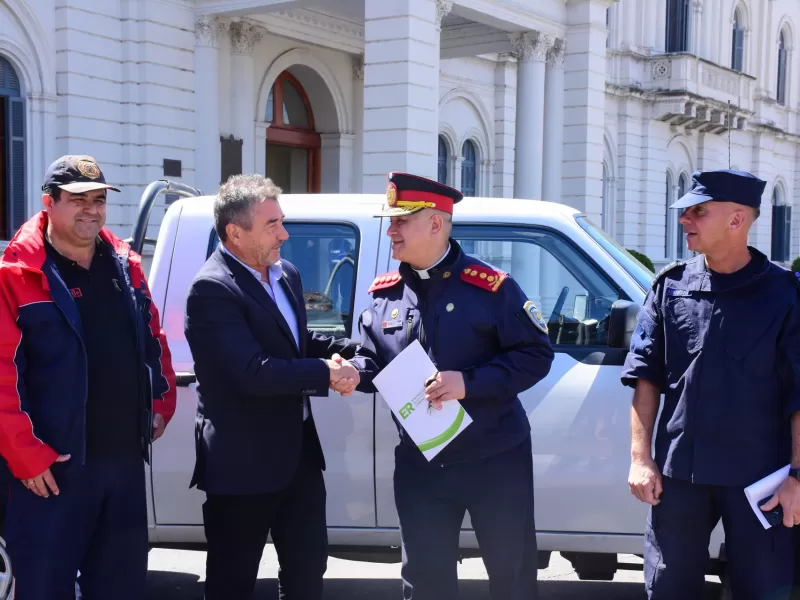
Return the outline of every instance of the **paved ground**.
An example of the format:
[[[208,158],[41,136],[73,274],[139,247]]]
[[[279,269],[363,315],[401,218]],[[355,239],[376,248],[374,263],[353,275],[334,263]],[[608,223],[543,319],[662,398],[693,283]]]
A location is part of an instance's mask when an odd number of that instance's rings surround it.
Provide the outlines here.
[[[624,567],[617,572],[613,582],[579,581],[570,563],[554,552],[548,569],[539,571],[541,586],[541,600],[640,600],[644,598],[641,560],[633,556],[621,556]],[[400,569],[399,564],[378,564],[350,561],[331,558],[326,576],[325,600],[401,600],[399,577]],[[201,600],[205,552],[195,551],[153,549],[150,554],[150,571],[148,600]],[[489,596],[486,572],[481,559],[467,559],[459,567],[462,600],[487,600]],[[277,560],[272,546],[267,546],[262,560],[257,587],[256,599],[277,599],[276,577],[277,573]],[[708,577],[708,599],[717,599],[720,587],[718,577]]]

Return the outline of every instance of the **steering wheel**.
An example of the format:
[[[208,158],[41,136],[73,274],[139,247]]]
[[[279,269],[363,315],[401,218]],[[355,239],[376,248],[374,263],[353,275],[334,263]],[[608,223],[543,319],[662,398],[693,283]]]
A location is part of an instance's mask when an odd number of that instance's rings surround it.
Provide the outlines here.
[[[564,286],[561,291],[557,299],[552,312],[547,322],[552,322],[555,316],[560,315],[570,289],[566,286]]]

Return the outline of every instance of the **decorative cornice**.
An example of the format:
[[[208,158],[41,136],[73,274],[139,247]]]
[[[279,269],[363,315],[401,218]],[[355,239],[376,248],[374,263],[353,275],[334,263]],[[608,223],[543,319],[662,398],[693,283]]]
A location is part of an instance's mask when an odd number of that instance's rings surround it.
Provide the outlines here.
[[[364,54],[352,57],[352,71],[354,80],[363,80],[364,76]]]
[[[256,43],[262,39],[263,35],[261,29],[248,23],[233,23],[230,27],[231,49],[233,54],[251,54]]]
[[[196,16],[195,25],[196,46],[218,47],[218,18],[205,14]]]
[[[357,37],[363,39],[364,35],[363,27],[345,20],[309,10],[301,9],[280,11],[270,14],[299,24],[308,25],[334,33]]]
[[[547,57],[547,66],[553,68],[562,68],[563,66],[566,43],[566,39],[556,38],[554,41],[553,46],[548,50]]]
[[[455,0],[436,0],[436,7],[437,11],[436,20],[436,25],[437,29],[441,30],[441,24],[444,17],[449,14],[452,9]]]
[[[534,60],[538,62],[545,62],[548,56],[548,52],[555,42],[555,38],[550,35],[544,34],[538,31],[531,31],[527,32],[509,34],[513,53],[519,61]]]

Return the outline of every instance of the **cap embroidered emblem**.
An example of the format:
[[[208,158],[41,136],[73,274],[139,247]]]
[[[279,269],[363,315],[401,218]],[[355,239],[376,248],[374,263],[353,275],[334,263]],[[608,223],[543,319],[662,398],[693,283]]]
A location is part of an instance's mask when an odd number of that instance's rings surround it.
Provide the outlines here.
[[[387,203],[389,207],[393,208],[397,206],[397,189],[394,183],[389,183],[386,192],[387,199]]]
[[[86,160],[81,160],[77,162],[77,167],[79,171],[82,175],[91,179],[97,179],[100,175],[100,170],[98,166],[93,162]]]

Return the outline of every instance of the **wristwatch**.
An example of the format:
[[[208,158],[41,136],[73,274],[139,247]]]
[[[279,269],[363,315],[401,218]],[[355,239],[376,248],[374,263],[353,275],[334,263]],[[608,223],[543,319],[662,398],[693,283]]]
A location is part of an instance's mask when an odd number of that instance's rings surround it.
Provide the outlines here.
[[[795,479],[800,480],[800,467],[789,468],[789,472],[788,476]]]

